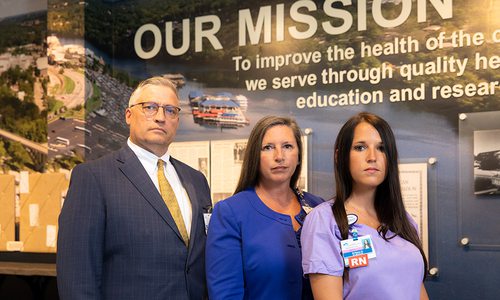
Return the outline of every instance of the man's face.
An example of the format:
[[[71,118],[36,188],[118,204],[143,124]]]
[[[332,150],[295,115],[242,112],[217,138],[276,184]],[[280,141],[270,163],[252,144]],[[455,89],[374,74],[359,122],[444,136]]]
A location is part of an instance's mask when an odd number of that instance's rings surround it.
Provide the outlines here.
[[[136,105],[126,109],[126,122],[130,128],[130,138],[133,143],[153,153],[159,157],[165,154],[176,133],[179,122],[179,117],[172,118],[166,115],[163,108],[159,108],[157,114],[147,118],[143,111],[142,105]],[[179,101],[175,93],[169,87],[152,85],[149,85],[144,87],[135,103],[149,102],[153,102],[162,106],[165,105],[179,106]]]

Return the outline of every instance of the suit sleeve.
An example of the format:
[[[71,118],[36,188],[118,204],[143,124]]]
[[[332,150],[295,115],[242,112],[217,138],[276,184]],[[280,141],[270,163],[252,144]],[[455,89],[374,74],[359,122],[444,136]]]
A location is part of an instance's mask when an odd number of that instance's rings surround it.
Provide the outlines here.
[[[102,275],[105,211],[102,194],[97,180],[87,165],[80,165],[73,169],[69,190],[59,218],[58,248],[57,255],[57,275],[58,291],[61,299],[69,299],[73,300],[84,299],[101,299],[102,295],[100,290]]]
[[[209,299],[213,300],[222,299],[244,299],[244,285],[241,232],[234,214],[231,208],[225,201],[220,201],[215,207],[210,221],[207,238],[206,253],[206,268]]]

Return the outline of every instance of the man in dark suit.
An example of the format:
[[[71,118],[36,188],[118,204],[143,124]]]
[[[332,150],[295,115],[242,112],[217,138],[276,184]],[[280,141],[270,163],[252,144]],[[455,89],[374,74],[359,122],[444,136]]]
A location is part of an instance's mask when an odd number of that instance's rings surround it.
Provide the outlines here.
[[[57,279],[60,298],[69,300],[86,299],[206,299],[206,288],[204,254],[206,237],[203,214],[211,207],[210,191],[206,179],[200,172],[169,156],[167,150],[175,135],[179,122],[179,101],[175,85],[163,77],[153,77],[142,82],[131,96],[125,116],[130,129],[130,138],[122,149],[96,160],[78,165],[72,172],[70,187],[59,220],[59,228],[57,262]]]

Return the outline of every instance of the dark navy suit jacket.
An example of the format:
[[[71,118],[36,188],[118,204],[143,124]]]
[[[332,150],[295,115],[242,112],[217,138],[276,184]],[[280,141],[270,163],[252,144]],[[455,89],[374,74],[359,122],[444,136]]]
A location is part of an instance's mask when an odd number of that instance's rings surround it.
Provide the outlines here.
[[[183,163],[172,158],[171,161],[191,201],[192,209],[192,222],[189,249],[185,246],[173,219],[159,193],[137,157],[129,147],[126,146],[120,150],[95,161],[81,164],[73,169],[69,190],[59,218],[59,228],[57,262],[57,279],[60,298],[69,300],[90,299],[206,299],[206,286],[204,260],[206,236],[203,218],[203,212],[211,206],[210,192],[206,179],[202,174]]]

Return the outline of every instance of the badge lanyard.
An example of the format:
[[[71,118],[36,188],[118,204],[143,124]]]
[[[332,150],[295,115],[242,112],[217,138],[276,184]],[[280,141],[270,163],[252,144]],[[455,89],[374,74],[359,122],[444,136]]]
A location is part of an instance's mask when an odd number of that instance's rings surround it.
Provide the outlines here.
[[[305,211],[306,215],[313,209],[305,200],[303,192],[297,187],[295,188],[295,192],[299,200],[300,204],[301,205],[303,210]]]
[[[210,220],[212,213],[212,207],[211,205],[206,208],[205,207],[205,212],[203,213],[205,229],[206,234],[207,234],[210,221]]]
[[[358,233],[356,229],[352,227],[354,226],[354,225],[358,220],[358,216],[355,214],[348,214],[347,217],[349,229],[349,231],[353,237],[354,241],[358,239]]]

